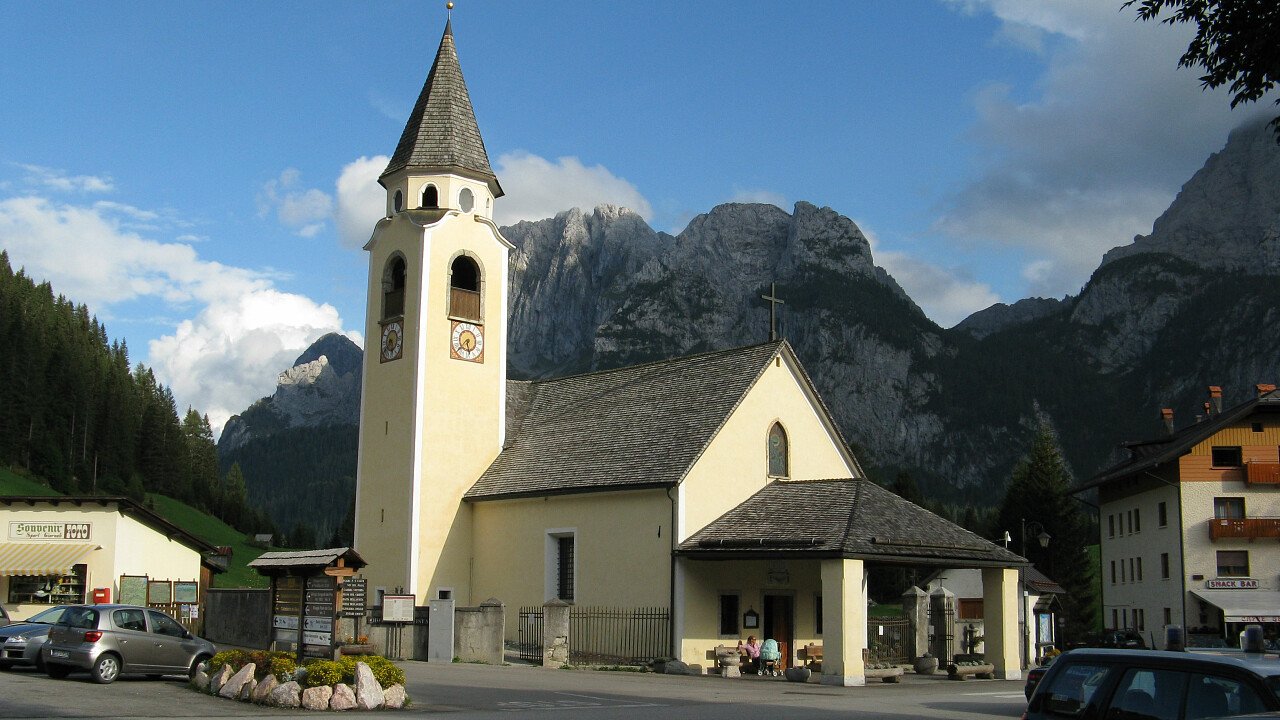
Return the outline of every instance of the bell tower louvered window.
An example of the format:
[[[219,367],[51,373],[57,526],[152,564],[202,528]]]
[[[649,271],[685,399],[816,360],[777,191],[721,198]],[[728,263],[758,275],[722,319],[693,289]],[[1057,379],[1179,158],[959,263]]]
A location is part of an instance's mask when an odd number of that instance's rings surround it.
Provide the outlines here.
[[[383,292],[382,315],[383,320],[404,316],[405,303],[406,264],[403,257],[397,255],[389,261],[385,270],[382,285]]]
[[[481,297],[480,290],[481,280],[479,267],[473,259],[464,255],[456,258],[451,265],[450,278],[450,293],[449,316],[477,322],[481,320]]]

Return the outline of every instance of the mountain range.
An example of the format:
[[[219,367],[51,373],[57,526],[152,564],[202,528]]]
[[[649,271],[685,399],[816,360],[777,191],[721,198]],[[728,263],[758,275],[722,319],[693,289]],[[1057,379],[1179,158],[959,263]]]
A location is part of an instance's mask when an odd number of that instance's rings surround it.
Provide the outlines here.
[[[1028,447],[1037,411],[1049,415],[1076,475],[1086,477],[1115,459],[1119,442],[1162,433],[1159,408],[1174,407],[1179,426],[1202,416],[1207,385],[1222,385],[1228,403],[1245,400],[1258,382],[1276,382],[1280,337],[1267,331],[1280,319],[1280,152],[1263,124],[1240,127],[1182,189],[1150,233],[1110,251],[1078,294],[1060,299],[1030,298],[981,310],[948,330],[931,321],[884,269],[875,265],[868,240],[853,221],[831,209],[798,201],[790,213],[769,204],[725,204],[694,218],[678,236],[655,231],[630,210],[606,206],[501,228],[516,249],[511,253],[509,369],[512,378],[538,378],[606,368],[767,340],[770,310],[760,296],[777,287],[781,333],[791,342],[863,464],[885,483],[906,471],[934,498],[986,508],[998,501],[1014,463]],[[345,427],[354,439],[360,381],[353,349],[327,335],[282,376],[278,390],[229,422],[218,447],[224,460],[279,433]],[[277,496],[275,475],[256,477],[244,468],[251,499]]]

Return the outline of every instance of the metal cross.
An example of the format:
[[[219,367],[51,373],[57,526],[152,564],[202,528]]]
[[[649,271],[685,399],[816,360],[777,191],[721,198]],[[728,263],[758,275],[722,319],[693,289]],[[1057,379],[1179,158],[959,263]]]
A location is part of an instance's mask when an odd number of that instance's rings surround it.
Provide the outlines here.
[[[785,302],[776,296],[776,284],[771,282],[769,295],[762,295],[761,298],[767,300],[770,304],[770,328],[769,341],[773,342],[777,340],[776,320],[776,306],[779,304],[785,304]]]

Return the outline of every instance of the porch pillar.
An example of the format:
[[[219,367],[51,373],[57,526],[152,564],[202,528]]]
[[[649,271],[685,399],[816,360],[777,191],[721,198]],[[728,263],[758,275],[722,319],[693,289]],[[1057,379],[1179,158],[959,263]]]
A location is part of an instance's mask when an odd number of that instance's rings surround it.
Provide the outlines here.
[[[929,595],[917,586],[912,586],[901,595],[904,616],[910,620],[912,632],[908,638],[907,656],[909,660],[913,662],[919,657],[929,652],[928,641]]]
[[[1018,615],[1019,573],[1016,568],[984,568],[982,572],[984,607],[985,659],[994,665],[996,678],[1015,680],[1022,677],[1019,648]]]
[[[867,619],[867,591],[863,560],[850,559],[821,560],[821,575],[823,606],[823,630],[824,650],[822,684],[845,686],[865,685],[865,673],[863,652],[866,647]]]

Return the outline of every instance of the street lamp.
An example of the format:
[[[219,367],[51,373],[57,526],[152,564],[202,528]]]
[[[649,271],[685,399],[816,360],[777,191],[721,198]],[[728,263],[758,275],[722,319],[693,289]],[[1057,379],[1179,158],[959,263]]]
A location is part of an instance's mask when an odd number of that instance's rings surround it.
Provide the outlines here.
[[[1046,531],[1044,526],[1039,522],[1034,520],[1028,523],[1025,518],[1020,519],[1021,539],[1021,553],[1025,558],[1026,554],[1028,533],[1035,533],[1038,528],[1039,533],[1034,536],[1042,548],[1047,548],[1052,537]]]
[[[1028,627],[1031,611],[1029,607],[1029,594],[1026,588],[1024,570],[1020,565],[1018,571],[1018,589],[1019,595],[1018,612],[1021,658],[1022,667],[1027,667],[1031,655],[1029,646],[1030,640],[1030,628]],[[1047,548],[1051,539],[1043,524],[1038,521],[1033,520],[1029,522],[1024,518],[1020,518],[1020,553],[1025,559],[1029,533],[1034,533],[1033,537],[1037,540],[1041,548]],[[1011,538],[1009,531],[1005,531],[1003,539],[1006,549]]]

